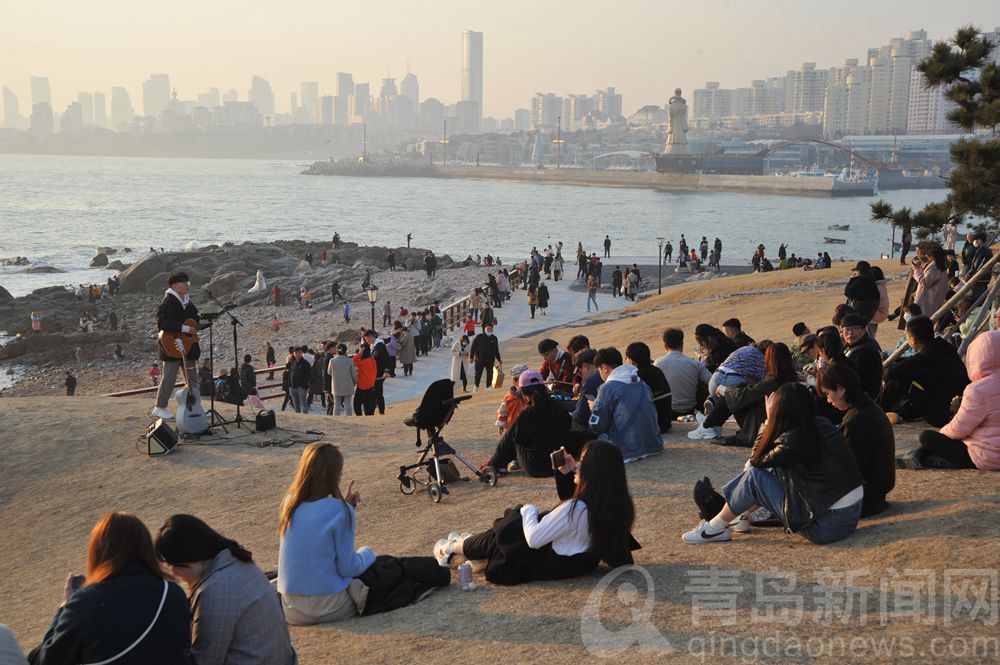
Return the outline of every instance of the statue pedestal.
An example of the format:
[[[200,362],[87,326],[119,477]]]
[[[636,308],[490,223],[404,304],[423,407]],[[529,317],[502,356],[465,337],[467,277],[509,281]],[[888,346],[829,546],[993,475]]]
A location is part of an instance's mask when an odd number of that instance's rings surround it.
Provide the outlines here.
[[[686,143],[682,144],[670,144],[669,142],[666,146],[663,154],[671,156],[681,156],[688,155],[688,146]]]
[[[671,154],[665,153],[655,157],[657,167],[657,171],[662,173],[667,172],[695,173],[702,169],[703,158],[700,156]]]

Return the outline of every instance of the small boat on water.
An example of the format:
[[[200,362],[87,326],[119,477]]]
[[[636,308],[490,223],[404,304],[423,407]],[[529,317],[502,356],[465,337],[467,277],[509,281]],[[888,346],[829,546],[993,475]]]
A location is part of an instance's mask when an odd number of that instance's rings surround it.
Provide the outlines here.
[[[846,244],[846,239],[829,237],[823,237],[824,243],[829,244]]]
[[[844,231],[848,231],[850,228],[850,224],[832,224],[828,226],[828,230]]]

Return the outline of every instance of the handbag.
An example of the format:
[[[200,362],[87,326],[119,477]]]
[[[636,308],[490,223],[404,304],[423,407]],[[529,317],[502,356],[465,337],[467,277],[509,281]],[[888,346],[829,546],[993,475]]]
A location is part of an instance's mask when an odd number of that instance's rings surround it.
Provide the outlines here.
[[[494,366],[494,389],[502,389],[504,382],[504,373],[500,367],[502,366]]]

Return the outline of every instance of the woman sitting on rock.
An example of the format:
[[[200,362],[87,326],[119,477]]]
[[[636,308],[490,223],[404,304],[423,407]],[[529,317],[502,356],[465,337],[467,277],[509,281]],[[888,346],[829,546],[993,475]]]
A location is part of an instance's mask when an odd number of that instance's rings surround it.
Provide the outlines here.
[[[694,544],[725,542],[732,540],[730,525],[742,533],[749,530],[747,515],[762,507],[782,521],[788,533],[800,533],[814,544],[825,544],[842,540],[855,531],[861,512],[864,493],[863,478],[852,453],[840,431],[826,419],[815,416],[814,400],[807,388],[797,383],[786,383],[768,398],[766,403],[767,423],[756,443],[744,471],[725,485],[722,496],[713,490],[707,478],[695,483],[695,500],[703,519],[698,525],[681,536],[684,542]]]
[[[263,665],[291,665],[296,659],[278,596],[261,570],[254,563],[250,552],[233,540],[225,538],[197,517],[182,514],[169,517],[157,534],[155,545],[157,554],[166,564],[176,578],[184,582],[188,589],[192,614],[191,632],[192,636],[191,653],[196,664],[241,662],[251,662]]]
[[[485,569],[486,580],[496,584],[511,585],[538,580],[564,579],[581,575],[593,570],[602,560],[613,567],[632,563],[631,550],[637,546],[630,536],[636,513],[628,487],[623,458],[620,450],[610,442],[595,440],[584,445],[578,462],[566,451],[565,462],[557,471],[564,475],[573,474],[575,489],[572,497],[559,503],[550,511],[540,514],[537,508],[530,504],[510,509],[487,530],[475,535],[454,533],[436,543],[434,553],[442,566],[453,565],[460,556],[474,563],[474,568]]]

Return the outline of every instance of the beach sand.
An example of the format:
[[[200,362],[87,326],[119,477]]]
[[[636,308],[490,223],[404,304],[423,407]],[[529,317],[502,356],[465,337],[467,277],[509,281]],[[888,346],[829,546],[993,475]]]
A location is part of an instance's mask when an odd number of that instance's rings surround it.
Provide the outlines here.
[[[742,468],[748,451],[687,440],[692,424],[677,424],[667,437],[664,454],[629,466],[628,474],[638,513],[634,534],[644,547],[635,558],[653,582],[651,614],[637,623],[648,586],[640,573],[626,573],[638,600],[612,586],[597,606],[602,628],[580,621],[604,569],[579,579],[503,588],[482,583],[477,591],[440,590],[416,606],[330,626],[291,629],[301,663],[384,663],[461,657],[473,661],[579,662],[594,655],[592,639],[605,646],[613,644],[600,631],[634,630],[646,651],[634,645],[619,657],[630,662],[661,662],[669,645],[678,662],[727,662],[741,658],[710,651],[718,638],[736,638],[746,660],[754,639],[772,636],[782,651],[774,660],[825,662],[938,662],[969,660],[974,639],[995,636],[996,596],[978,617],[948,599],[946,581],[956,588],[970,569],[991,572],[996,594],[996,548],[1000,534],[1000,475],[973,471],[899,471],[889,511],[867,521],[847,540],[821,548],[777,529],[756,529],[726,545],[689,546],[679,536],[698,522],[690,487],[705,474],[719,487]],[[257,447],[266,441],[295,435],[283,430],[263,434],[233,433],[228,445],[183,445],[169,456],[154,459],[138,452],[139,440],[147,425],[148,399],[26,397],[0,400],[0,519],[4,525],[0,548],[0,622],[10,625],[26,651],[41,639],[61,599],[65,574],[84,569],[87,533],[99,516],[110,509],[136,512],[154,532],[169,514],[191,512],[248,547],[264,570],[277,567],[277,506],[295,471],[302,445]],[[451,531],[481,531],[508,506],[531,502],[545,509],[557,503],[551,481],[510,474],[493,489],[475,482],[457,484],[441,504],[432,504],[425,493],[401,496],[396,479],[398,466],[415,462],[414,432],[400,423],[416,406],[413,401],[390,405],[384,418],[330,418],[280,413],[277,423],[288,430],[319,430],[346,452],[345,483],[353,479],[362,495],[356,543],[396,555],[429,555],[435,540]],[[827,321],[843,287],[819,286],[768,295],[721,297],[751,289],[779,289],[814,280],[846,279],[846,267],[818,273],[791,272],[724,279],[681,287],[635,304],[632,313],[663,305],[667,309],[544,334],[564,342],[572,334],[584,331],[595,345],[645,340],[658,354],[661,329],[670,323],[690,333],[696,323],[737,316],[755,338],[789,339],[791,323],[804,319],[815,329]],[[443,435],[475,464],[485,460],[495,443],[494,413],[501,394],[481,392],[462,404]],[[925,625],[907,614],[890,617],[879,610],[881,597],[898,610],[907,598],[899,580],[917,570],[937,584],[930,596],[934,614]],[[538,361],[533,351],[538,335],[508,343],[504,359]],[[912,446],[921,426],[913,423],[896,429],[899,451]],[[784,591],[774,591],[759,573],[795,575]],[[874,656],[870,641],[895,638],[895,651]],[[691,604],[715,598],[719,613],[711,616]],[[880,341],[894,343],[899,331],[882,328]],[[759,613],[789,607],[789,617],[764,617]],[[705,587],[706,579],[722,579],[727,586]],[[903,283],[894,281],[891,290],[894,301]],[[674,302],[720,298],[686,305]],[[927,602],[927,586],[917,594]]]

